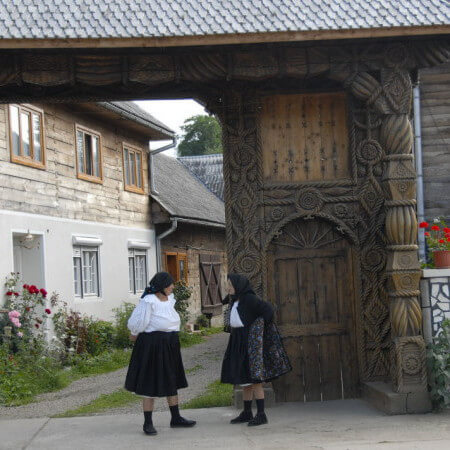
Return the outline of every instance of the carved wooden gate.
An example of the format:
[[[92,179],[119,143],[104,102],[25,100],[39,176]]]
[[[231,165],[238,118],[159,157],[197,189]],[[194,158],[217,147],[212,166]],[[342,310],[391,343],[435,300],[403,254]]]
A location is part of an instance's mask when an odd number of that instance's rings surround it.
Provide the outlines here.
[[[316,401],[358,397],[358,374],[355,319],[355,279],[352,249],[348,241],[335,231],[332,224],[322,221],[311,221],[299,220],[286,225],[270,245],[268,253],[268,295],[276,304],[276,316],[293,369],[289,374],[273,383],[278,401]]]

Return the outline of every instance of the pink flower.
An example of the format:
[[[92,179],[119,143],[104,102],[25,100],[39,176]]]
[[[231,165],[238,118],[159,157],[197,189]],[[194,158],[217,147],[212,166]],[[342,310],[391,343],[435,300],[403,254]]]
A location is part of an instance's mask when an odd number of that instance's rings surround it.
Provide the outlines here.
[[[8,315],[10,319],[15,318],[17,318],[21,316],[21,313],[20,312],[16,310],[13,310],[9,312]]]
[[[17,332],[17,336],[21,338],[23,337],[23,333],[21,332]]]
[[[46,307],[45,311],[47,314],[51,314],[51,310],[47,308]]]
[[[15,318],[12,318],[11,321],[15,327],[16,326],[18,328],[22,327],[21,326],[21,324],[19,320],[20,319]]]

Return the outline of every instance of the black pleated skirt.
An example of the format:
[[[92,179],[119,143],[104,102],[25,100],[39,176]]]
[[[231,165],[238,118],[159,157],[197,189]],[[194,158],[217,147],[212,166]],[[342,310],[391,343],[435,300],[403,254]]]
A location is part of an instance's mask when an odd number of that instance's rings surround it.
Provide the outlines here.
[[[253,383],[250,374],[248,350],[248,328],[244,327],[240,327],[238,328],[231,328],[231,332],[228,344],[222,365],[221,378],[221,382],[235,385]]]
[[[168,332],[157,331],[148,333],[139,333],[132,352],[125,383],[125,388],[130,391],[140,395],[151,397],[164,397],[177,395],[177,391],[188,386],[181,357],[180,346],[178,332]]]

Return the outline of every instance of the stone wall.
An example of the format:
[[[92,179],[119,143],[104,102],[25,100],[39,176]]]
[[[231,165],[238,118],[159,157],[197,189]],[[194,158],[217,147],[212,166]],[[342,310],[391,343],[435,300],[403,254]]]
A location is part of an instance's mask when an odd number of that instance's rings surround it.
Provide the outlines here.
[[[430,269],[424,270],[421,282],[421,289],[423,320],[423,330],[424,338],[427,343],[431,342],[432,338],[439,333],[442,321],[446,319],[450,319],[450,269]]]
[[[221,270],[221,286],[223,297],[225,294],[227,263],[225,249],[225,230],[200,226],[189,225],[180,223],[176,231],[168,236],[162,241],[161,246],[164,260],[164,252],[169,252],[186,253],[188,260],[188,285],[193,289],[193,293],[189,301],[190,322],[195,322],[196,317],[201,314],[200,264],[199,259],[200,254],[212,254],[219,255],[222,263]],[[223,323],[223,319],[222,315],[212,317],[212,325],[217,326]]]

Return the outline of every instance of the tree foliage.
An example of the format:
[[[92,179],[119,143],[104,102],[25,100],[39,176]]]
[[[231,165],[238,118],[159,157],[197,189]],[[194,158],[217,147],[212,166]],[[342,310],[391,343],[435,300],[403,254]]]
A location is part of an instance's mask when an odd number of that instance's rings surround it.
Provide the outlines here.
[[[184,135],[178,147],[178,156],[194,156],[201,155],[222,153],[221,130],[220,124],[214,116],[204,115],[196,115],[185,120],[182,130]]]

